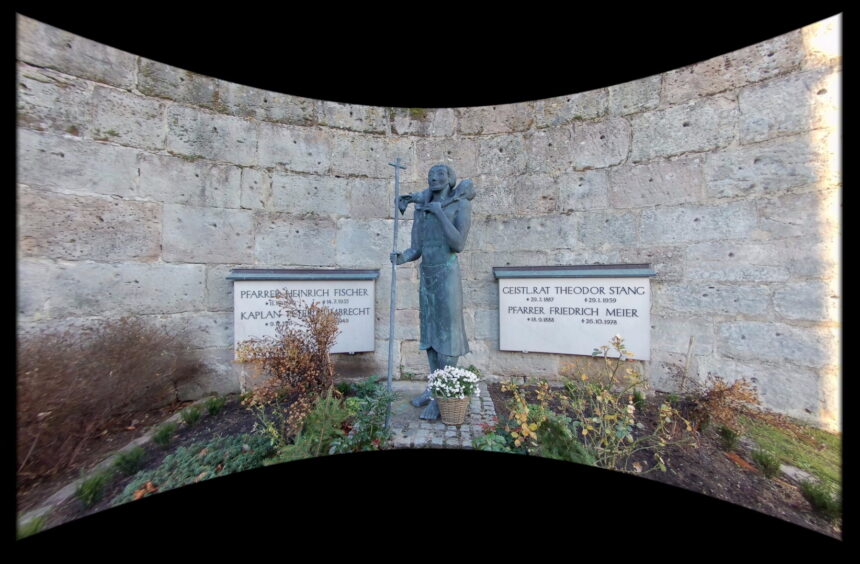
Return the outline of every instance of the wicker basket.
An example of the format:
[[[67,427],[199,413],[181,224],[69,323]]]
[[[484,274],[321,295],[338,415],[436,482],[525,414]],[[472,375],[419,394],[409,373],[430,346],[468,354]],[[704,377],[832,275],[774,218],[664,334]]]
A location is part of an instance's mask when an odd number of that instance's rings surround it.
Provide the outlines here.
[[[448,425],[461,425],[464,423],[469,406],[470,401],[470,397],[466,397],[461,399],[457,398],[451,398],[437,397],[436,400],[438,403],[442,422]]]

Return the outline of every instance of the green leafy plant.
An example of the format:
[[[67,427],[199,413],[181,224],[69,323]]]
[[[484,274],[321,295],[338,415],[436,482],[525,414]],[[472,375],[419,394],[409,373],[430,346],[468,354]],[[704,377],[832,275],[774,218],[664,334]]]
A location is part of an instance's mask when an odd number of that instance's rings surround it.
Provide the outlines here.
[[[262,466],[265,459],[273,454],[274,450],[267,437],[253,434],[241,434],[217,438],[208,442],[198,442],[186,447],[179,447],[174,453],[167,456],[159,467],[154,470],[139,473],[111,503],[115,505],[196,482]]]
[[[145,455],[145,450],[139,446],[119,454],[114,460],[113,467],[119,472],[126,476],[130,476],[137,472],[141,466]]]
[[[842,515],[842,506],[841,495],[836,494],[828,487],[822,483],[814,481],[805,481],[800,484],[801,492],[813,508],[815,510],[831,520],[835,520]]]
[[[354,394],[359,398],[373,397],[377,394],[380,386],[379,378],[376,376],[370,376],[358,384],[354,384],[353,389]]]
[[[170,440],[175,433],[177,429],[176,423],[170,422],[164,424],[155,430],[152,438],[155,443],[160,446],[165,447],[169,444]]]
[[[342,395],[349,395],[352,391],[353,387],[351,383],[347,381],[340,381],[335,385],[335,389]]]
[[[101,472],[84,480],[78,487],[75,494],[77,498],[81,500],[86,507],[91,507],[101,499],[107,486],[111,480],[112,476],[111,472]]]
[[[395,394],[388,392],[386,385],[378,382],[370,392],[359,398],[347,398],[357,400],[353,407],[347,406],[352,415],[352,428],[348,435],[333,440],[332,452],[339,453],[378,450],[384,446],[390,435],[390,431],[385,428],[385,419],[391,403],[394,399]]]
[[[350,415],[350,411],[330,390],[316,400],[313,405],[311,410],[304,419],[303,425],[292,444],[282,444],[278,447],[278,451],[272,462],[282,462],[319,456],[328,454],[335,440],[345,435],[343,428],[343,423]]]
[[[739,433],[728,426],[723,425],[716,431],[721,439],[724,450],[729,451],[735,450],[737,447],[739,439]]]
[[[224,397],[214,396],[207,399],[204,405],[207,412],[210,416],[214,416],[221,412],[224,407],[226,403],[226,399]]]
[[[770,453],[761,449],[756,449],[751,454],[752,459],[761,470],[766,477],[771,478],[777,475],[780,470],[780,463],[778,459]]]
[[[18,527],[16,535],[17,539],[22,539],[40,532],[44,527],[47,522],[47,515],[42,515],[32,519]]]
[[[196,405],[187,408],[181,412],[181,417],[184,423],[190,426],[194,425],[199,421],[202,416],[202,412],[200,408]]]

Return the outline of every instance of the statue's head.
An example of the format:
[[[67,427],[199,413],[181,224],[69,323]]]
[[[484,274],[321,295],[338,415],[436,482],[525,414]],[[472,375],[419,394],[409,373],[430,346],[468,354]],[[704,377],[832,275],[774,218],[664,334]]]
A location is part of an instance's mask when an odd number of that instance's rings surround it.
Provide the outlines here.
[[[435,192],[442,190],[447,187],[452,188],[456,185],[456,176],[453,168],[445,164],[438,164],[431,167],[431,168],[428,174],[428,181],[430,189]]]

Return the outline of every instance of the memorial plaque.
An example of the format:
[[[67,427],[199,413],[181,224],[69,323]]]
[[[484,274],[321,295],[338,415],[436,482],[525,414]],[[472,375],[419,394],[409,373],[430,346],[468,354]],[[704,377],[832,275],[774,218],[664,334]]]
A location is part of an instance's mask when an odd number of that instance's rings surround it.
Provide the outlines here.
[[[517,267],[495,268],[494,272],[499,282],[500,350],[571,354],[591,356],[594,349],[608,344],[614,335],[621,335],[635,359],[650,360],[650,277],[654,274],[647,265],[601,265],[595,266],[552,267]]]
[[[374,351],[375,293],[374,281],[378,276],[378,271],[291,271],[236,269],[227,278],[234,281],[234,349],[239,342],[252,338],[275,337],[278,323],[282,321],[283,314],[277,304],[279,292],[288,292],[296,301],[308,305],[313,302],[323,305],[340,315],[340,332],[332,348],[331,353],[346,353]]]

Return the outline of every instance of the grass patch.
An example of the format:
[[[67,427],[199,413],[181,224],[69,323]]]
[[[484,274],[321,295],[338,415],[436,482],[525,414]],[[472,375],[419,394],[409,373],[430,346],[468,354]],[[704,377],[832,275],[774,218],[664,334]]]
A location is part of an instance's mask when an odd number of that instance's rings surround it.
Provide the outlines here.
[[[226,403],[226,399],[222,397],[213,396],[206,400],[205,405],[208,414],[211,416],[217,415],[224,407]]]
[[[842,510],[841,495],[835,495],[826,484],[807,481],[801,484],[801,493],[810,503],[815,510],[831,520],[834,520],[841,516]]]
[[[780,464],[779,460],[768,452],[763,450],[754,450],[751,455],[755,463],[766,477],[771,478],[777,475],[780,469]]]
[[[181,412],[181,418],[187,425],[191,426],[197,423],[200,419],[202,415],[202,411],[199,407],[195,405],[186,409]]]
[[[143,448],[138,446],[126,452],[119,454],[114,461],[113,467],[123,475],[130,476],[137,472],[141,466],[145,455],[145,451]]]
[[[153,441],[158,445],[162,447],[166,447],[170,441],[177,428],[177,424],[170,422],[172,423],[167,423],[159,427],[153,434]]]
[[[17,539],[22,539],[37,533],[43,529],[47,521],[47,517],[43,515],[42,516],[36,517],[18,527],[17,534]]]
[[[734,430],[726,426],[721,426],[717,431],[719,436],[720,436],[723,448],[727,451],[732,451],[736,449],[739,441],[739,434]]]
[[[76,497],[81,500],[86,507],[91,507],[101,499],[104,493],[104,489],[109,483],[112,477],[110,472],[102,472],[83,481],[78,487],[76,491]]]
[[[835,489],[841,489],[841,436],[824,431],[792,421],[794,429],[783,428],[756,419],[743,417],[742,422],[745,428],[745,434],[755,441],[760,448],[769,452],[782,463],[795,466],[815,476]]]

